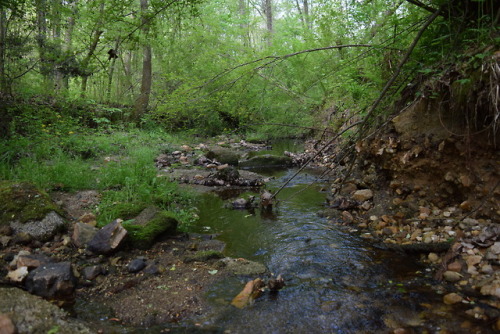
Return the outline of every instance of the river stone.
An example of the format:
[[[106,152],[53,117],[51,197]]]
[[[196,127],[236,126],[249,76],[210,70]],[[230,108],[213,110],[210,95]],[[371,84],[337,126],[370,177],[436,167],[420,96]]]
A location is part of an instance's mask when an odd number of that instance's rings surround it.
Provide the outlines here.
[[[31,293],[45,298],[50,300],[71,301],[75,298],[73,294],[76,286],[76,279],[72,270],[72,266],[70,262],[61,262],[59,263],[51,263],[43,265],[30,272],[26,280],[25,287]]]
[[[27,276],[29,274],[28,269],[26,266],[22,266],[24,267],[20,267],[15,270],[11,271],[9,271],[7,275],[7,279],[11,281],[11,282],[20,283],[24,281],[24,280]]]
[[[92,225],[80,222],[77,222],[74,226],[74,228],[72,236],[72,240],[75,245],[79,248],[82,248],[86,246],[92,239],[96,234],[99,230],[93,226]]]
[[[354,192],[354,193],[352,196],[353,199],[357,201],[362,202],[369,200],[372,198],[373,198],[373,191],[369,189],[362,189]]]
[[[8,225],[12,222],[17,222],[21,224],[31,221],[39,221],[45,218],[51,212],[60,212],[60,210],[54,202],[50,198],[48,194],[39,189],[34,185],[30,183],[24,182],[0,181],[0,225]]]
[[[453,271],[445,271],[443,274],[444,279],[449,282],[456,282],[460,280],[462,276],[457,272]]]
[[[95,254],[109,254],[116,250],[122,243],[127,235],[127,230],[121,225],[122,219],[117,219],[105,226],[96,233],[92,239],[88,242],[87,247],[88,250]]]
[[[291,157],[285,156],[280,156],[268,154],[256,156],[244,161],[240,161],[239,166],[244,168],[267,167],[275,167],[288,166],[292,165],[293,161]]]
[[[93,265],[95,266],[90,266],[83,268],[82,273],[84,279],[90,281],[94,279],[98,276],[105,273],[105,272],[104,268],[100,265]]]
[[[16,266],[19,268],[20,267],[28,267],[29,269],[33,269],[38,267],[41,265],[48,263],[52,261],[49,257],[42,254],[18,254],[16,262]]]
[[[448,305],[456,304],[461,302],[463,299],[461,296],[456,293],[449,293],[443,297],[443,302]]]
[[[13,334],[17,333],[16,327],[15,326],[12,321],[6,314],[1,314],[0,312],[0,334]]]
[[[18,221],[11,222],[10,225],[13,230],[15,234],[25,233],[29,235],[35,240],[41,241],[45,241],[49,240],[57,233],[62,230],[65,226],[64,220],[59,214],[54,211],[51,211],[40,221],[35,220],[22,223]]]
[[[124,224],[124,228],[129,232],[128,242],[133,248],[146,249],[150,248],[159,237],[164,236],[170,236],[176,233],[178,222],[173,213],[162,210],[154,206],[150,206],[142,211],[133,221]]]
[[[214,148],[207,152],[206,157],[209,159],[214,160],[214,159],[223,164],[227,164],[231,165],[236,166],[238,165],[239,155],[232,150],[223,148]]]
[[[130,273],[136,273],[140,271],[146,267],[146,262],[144,258],[137,258],[133,260],[128,264],[127,268]]]
[[[227,269],[229,271],[236,275],[252,276],[264,274],[268,270],[263,264],[256,262],[250,261],[245,259],[225,258],[220,260]]]
[[[72,318],[63,310],[51,303],[18,288],[0,288],[0,313],[8,314],[10,319],[15,326],[18,334],[44,334],[53,332],[60,334],[88,334],[95,333],[82,323]],[[0,324],[1,329],[5,328]]]

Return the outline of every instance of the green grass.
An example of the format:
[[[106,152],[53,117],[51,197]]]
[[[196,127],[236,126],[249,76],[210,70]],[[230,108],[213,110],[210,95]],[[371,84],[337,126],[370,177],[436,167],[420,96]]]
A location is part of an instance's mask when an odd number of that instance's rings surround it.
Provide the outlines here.
[[[152,130],[146,131],[135,129],[126,131],[108,130],[104,133],[86,131],[56,136],[19,137],[0,141],[0,180],[28,181],[46,190],[62,189],[66,191],[75,191],[87,189],[95,189],[100,191],[102,195],[101,202],[98,208],[98,223],[104,225],[117,218],[127,219],[149,205],[155,205],[165,210],[173,211],[182,223],[189,223],[194,217],[193,204],[194,196],[163,177],[157,177],[157,171],[153,161],[159,153],[173,150],[175,146],[184,143],[183,138],[175,138],[160,130]]]

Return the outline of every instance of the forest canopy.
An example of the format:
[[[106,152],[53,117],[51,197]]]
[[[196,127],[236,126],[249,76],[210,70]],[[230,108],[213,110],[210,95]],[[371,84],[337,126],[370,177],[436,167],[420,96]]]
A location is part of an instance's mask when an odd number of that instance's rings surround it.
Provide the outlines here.
[[[169,130],[195,129],[209,135],[230,131],[255,131],[279,136],[300,132],[320,124],[334,128],[339,121],[364,117],[389,80],[394,79],[378,109],[387,110],[403,88],[418,77],[435,71],[464,57],[483,58],[497,50],[488,46],[499,45],[498,25],[500,3],[495,0],[340,0],[336,1],[318,0],[211,0],[100,0],[92,1],[70,0],[0,0],[0,92],[2,96],[30,97],[49,96],[61,100],[94,103],[107,106],[100,109],[115,114],[139,124],[159,124]],[[413,41],[417,42],[411,56],[407,52]]]

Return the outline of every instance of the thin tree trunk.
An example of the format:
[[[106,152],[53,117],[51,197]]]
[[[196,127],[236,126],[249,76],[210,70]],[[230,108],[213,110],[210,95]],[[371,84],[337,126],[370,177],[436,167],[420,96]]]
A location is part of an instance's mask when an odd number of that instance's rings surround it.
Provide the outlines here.
[[[54,84],[53,77],[53,67],[48,57],[46,48],[47,34],[47,24],[46,17],[47,7],[46,0],[36,0],[37,29],[38,34],[37,37],[37,42],[39,51],[40,65],[40,71],[44,78],[45,82],[45,87],[53,88]]]
[[[7,82],[5,67],[6,42],[7,32],[7,16],[4,8],[0,8],[0,96],[8,93]]]
[[[249,27],[248,20],[248,16],[249,12],[247,2],[247,0],[239,0],[239,4],[240,24],[241,36],[242,42],[245,47],[249,47],[250,45]]]
[[[108,75],[107,92],[106,98],[107,102],[111,102],[111,95],[113,78],[116,61],[117,57],[110,57],[110,66]],[[118,37],[115,43],[115,47],[114,50],[117,51],[120,43],[120,41]]]
[[[265,15],[266,21],[267,34],[266,37],[267,43],[269,47],[272,46],[272,42],[274,33],[273,20],[273,11],[272,0],[262,0],[264,1],[263,6],[263,10]]]
[[[100,5],[100,16],[98,20],[96,29],[94,32],[94,37],[90,46],[87,54],[85,58],[81,61],[81,66],[87,73],[82,76],[81,91],[81,98],[85,97],[87,89],[88,77],[92,74],[88,70],[88,66],[93,55],[97,47],[100,38],[103,33],[101,29],[103,24],[104,4],[105,4],[103,0]]]
[[[152,49],[150,43],[146,38],[143,48],[143,63],[142,74],[141,89],[140,94],[136,100],[133,115],[133,120],[138,122],[147,110],[149,103],[150,96],[152,84]],[[147,18],[148,4],[148,0],[140,0],[141,9],[142,17],[142,31],[145,37],[149,31],[149,23]]]
[[[63,49],[63,54],[66,56],[66,62],[71,55],[72,49],[72,43],[74,27],[75,27],[76,5],[77,0],[73,0],[68,3],[69,8],[70,7],[72,14],[68,17],[67,22],[67,28],[65,32],[64,38]],[[69,90],[69,76],[67,72],[62,79],[62,85],[65,90]]]

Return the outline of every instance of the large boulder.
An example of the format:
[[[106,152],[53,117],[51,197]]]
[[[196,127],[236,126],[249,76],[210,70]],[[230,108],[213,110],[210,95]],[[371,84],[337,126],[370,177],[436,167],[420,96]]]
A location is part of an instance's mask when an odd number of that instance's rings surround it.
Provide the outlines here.
[[[0,226],[4,227],[9,226],[15,240],[17,236],[23,236],[17,239],[32,239],[42,241],[46,241],[50,239],[57,233],[65,227],[65,223],[61,216],[62,212],[46,193],[36,187],[32,184],[25,182],[18,183],[10,181],[0,181]]]
[[[146,249],[152,246],[159,236],[168,236],[176,233],[178,222],[174,215],[170,212],[162,210],[156,207],[152,206],[144,210],[133,220],[123,224],[129,234],[128,243],[133,247],[141,249]]]
[[[50,263],[39,266],[28,274],[25,284],[26,289],[31,293],[45,298],[51,300],[63,302],[72,302],[74,299],[74,289],[75,291],[77,281],[73,273],[71,262],[61,262],[59,263]]]
[[[230,149],[222,148],[223,147],[218,147],[212,149],[206,153],[206,157],[209,159],[214,160],[214,159],[223,164],[227,164],[235,166],[239,165],[238,164],[239,158],[239,154]]]
[[[268,154],[256,156],[244,161],[240,161],[239,166],[245,168],[268,167],[273,167],[288,166],[292,165],[293,161],[291,157],[274,155]]]
[[[60,334],[89,333],[94,333],[88,327],[76,320],[71,318],[66,312],[55,305],[39,297],[32,295],[27,292],[17,288],[4,288],[0,287],[0,314],[6,314],[13,324],[18,334],[44,334],[52,332]],[[0,329],[4,329],[1,325]]]

